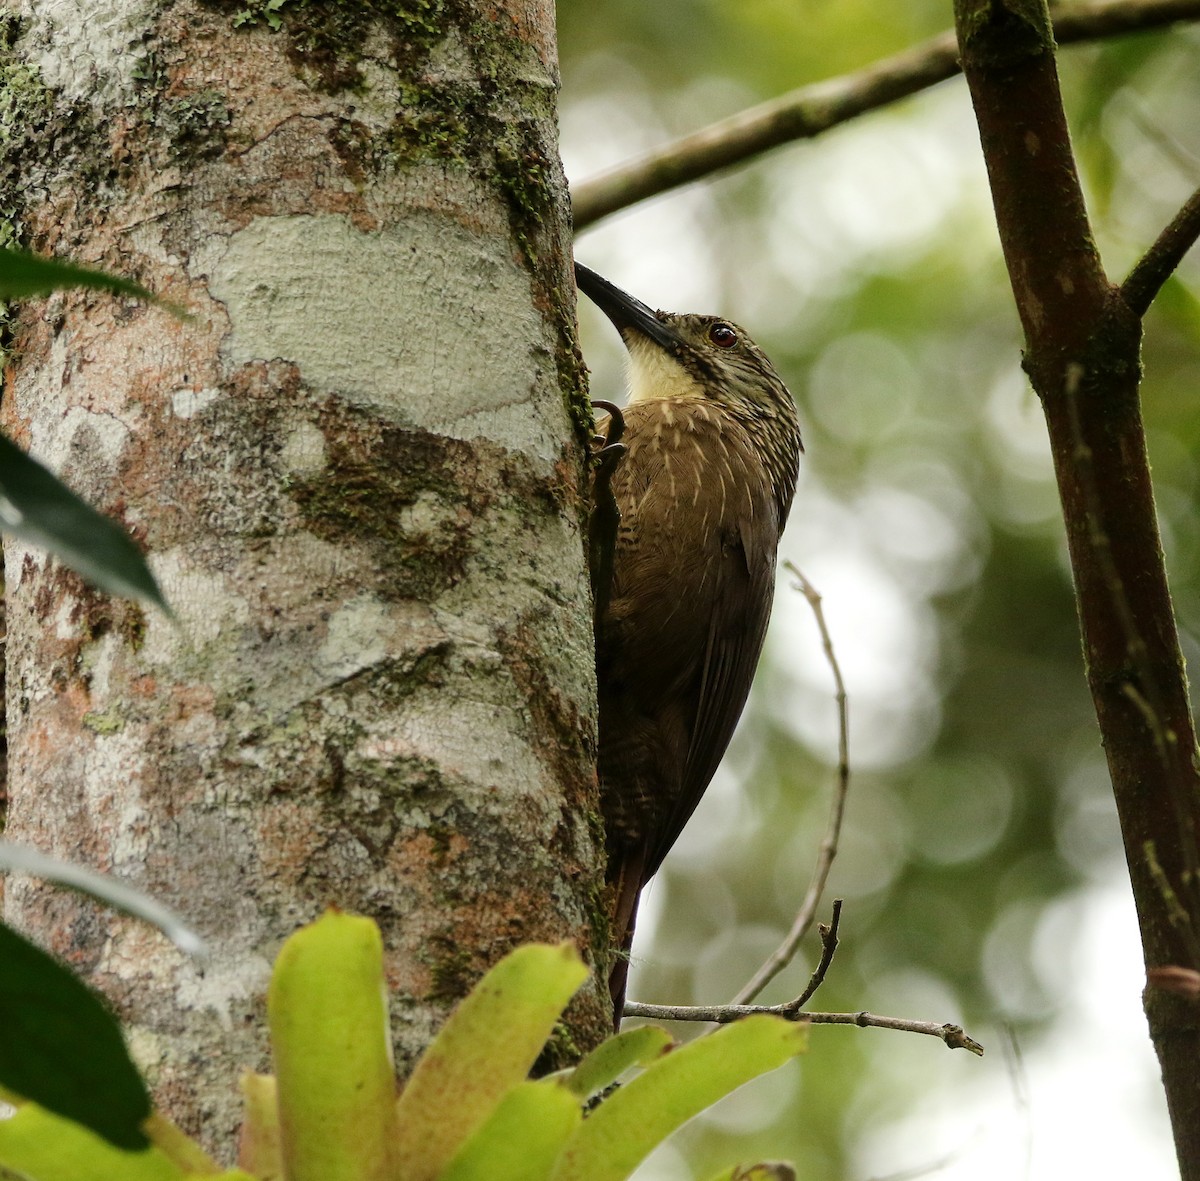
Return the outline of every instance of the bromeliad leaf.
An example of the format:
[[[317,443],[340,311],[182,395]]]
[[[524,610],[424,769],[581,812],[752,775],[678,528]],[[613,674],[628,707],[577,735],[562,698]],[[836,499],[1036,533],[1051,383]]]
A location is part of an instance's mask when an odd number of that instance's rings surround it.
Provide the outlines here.
[[[440,1176],[438,1181],[546,1181],[565,1144],[583,1118],[578,1097],[556,1080],[523,1083],[508,1092],[490,1117]]]
[[[553,1181],[624,1181],[651,1150],[686,1121],[750,1079],[779,1066],[803,1049],[806,1028],[775,1017],[753,1016],[699,1038],[652,1062],[645,1071],[600,1104],[572,1136],[552,1176]]]
[[[501,1100],[524,1080],[563,1010],[588,973],[574,947],[566,943],[557,946],[533,944],[515,950],[498,963],[459,1005],[416,1066],[398,1101],[399,1174],[409,1181],[433,1181],[500,1104]]]
[[[0,1160],[7,1176],[8,1172],[42,1181],[186,1181],[184,1171],[156,1149],[132,1152],[116,1148],[76,1122],[62,1118],[33,1104],[21,1106],[12,1120],[0,1120]]]
[[[8,532],[49,550],[91,583],[111,593],[146,600],[171,613],[142,555],[128,534],[116,523],[87,505],[41,464],[24,453],[9,439],[0,433],[0,531]]]
[[[289,938],[277,958],[268,995],[268,1016],[275,1069],[281,1154],[287,1181],[387,1181],[397,1175],[393,1166],[396,1087],[389,1034],[381,934],[371,919],[330,911]]]
[[[242,1170],[220,1171],[210,1163],[201,1170],[192,1170],[156,1146],[139,1152],[115,1148],[80,1125],[30,1103],[21,1107],[13,1118],[0,1121],[0,1173],[43,1181],[197,1181],[201,1174],[205,1181],[258,1181]]]
[[[238,1146],[238,1163],[256,1177],[276,1181],[284,1176],[282,1141],[279,1119],[276,1081],[274,1076],[247,1072],[241,1076],[239,1085],[244,1101],[244,1119]]]
[[[643,1066],[660,1056],[675,1044],[667,1031],[655,1026],[643,1026],[619,1033],[607,1039],[585,1057],[565,1079],[566,1086],[581,1099],[587,1099],[614,1083],[627,1070],[635,1066]]]
[[[140,1127],[151,1111],[149,1094],[126,1049],[117,1022],[97,996],[60,963],[9,928],[0,923],[0,1011],[3,1015],[3,1035],[0,1039],[0,1086],[85,1127],[118,1148],[136,1150],[145,1148],[149,1142]],[[7,1121],[0,1121],[0,1130],[7,1128]]]

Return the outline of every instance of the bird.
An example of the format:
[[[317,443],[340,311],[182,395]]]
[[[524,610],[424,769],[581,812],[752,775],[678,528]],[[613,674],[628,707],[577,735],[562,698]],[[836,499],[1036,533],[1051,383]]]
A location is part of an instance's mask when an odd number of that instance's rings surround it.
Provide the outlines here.
[[[599,400],[594,447],[590,533],[598,697],[598,776],[606,845],[612,950],[608,981],[617,1029],[621,1022],[639,896],[692,815],[726,751],[747,698],[761,652],[772,605],[778,544],[791,508],[803,448],[794,398],[764,353],[737,323],[717,316],[655,311],[577,261],[576,286],[607,316],[622,337],[628,356],[628,398],[624,408]]]

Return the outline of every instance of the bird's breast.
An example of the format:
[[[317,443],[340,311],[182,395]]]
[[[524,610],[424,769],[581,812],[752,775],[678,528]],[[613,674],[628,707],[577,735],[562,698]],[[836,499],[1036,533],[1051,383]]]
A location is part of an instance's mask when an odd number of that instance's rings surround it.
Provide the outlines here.
[[[776,539],[775,515],[770,510],[773,497],[767,468],[741,424],[714,404],[696,399],[679,399],[635,405],[627,410],[624,440],[629,450],[613,476],[613,491],[622,514],[621,540],[680,558],[717,553],[731,528],[736,534],[744,521],[756,522]]]
[[[601,632],[608,649],[648,670],[654,664],[686,676],[703,651],[705,636],[713,614],[738,586],[773,582],[774,559],[779,529],[774,497],[763,463],[742,426],[711,403],[681,398],[629,406],[623,439],[629,449],[612,476],[612,489],[620,514],[610,604]]]

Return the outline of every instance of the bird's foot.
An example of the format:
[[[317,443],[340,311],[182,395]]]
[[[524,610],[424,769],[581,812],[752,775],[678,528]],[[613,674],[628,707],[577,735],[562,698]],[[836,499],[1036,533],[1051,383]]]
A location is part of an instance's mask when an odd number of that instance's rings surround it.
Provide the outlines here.
[[[594,436],[594,442],[602,449],[619,443],[624,433],[625,423],[623,412],[615,403],[603,400],[595,400],[590,404],[594,410],[598,409],[604,411],[608,416],[608,423],[604,434]]]
[[[613,564],[620,514],[611,485],[612,476],[628,448],[620,442],[625,426],[623,412],[614,403],[597,400],[592,403],[593,407],[606,411],[609,417],[604,434],[594,435],[592,497],[592,507],[589,522],[589,550],[595,622],[599,621],[608,604],[611,588]]]

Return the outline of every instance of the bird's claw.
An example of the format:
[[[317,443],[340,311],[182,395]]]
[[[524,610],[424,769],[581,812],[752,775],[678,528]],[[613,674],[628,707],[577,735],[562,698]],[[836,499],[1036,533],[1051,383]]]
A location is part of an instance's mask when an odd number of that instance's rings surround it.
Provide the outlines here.
[[[612,475],[629,448],[620,442],[625,426],[623,412],[614,403],[596,400],[591,405],[608,413],[609,419],[605,433],[593,437],[597,449],[593,451],[592,507],[589,523],[589,546],[594,609],[594,617],[597,624],[605,611],[610,597],[614,555],[620,519],[620,513],[611,485]]]
[[[628,451],[628,447],[622,443],[610,443],[593,453],[596,475],[596,481],[599,486],[602,479],[606,487],[620,460]]]
[[[596,441],[606,446],[619,443],[625,430],[625,422],[622,409],[613,402],[602,400],[595,400],[591,403],[593,410],[599,409],[608,414],[609,418],[608,426],[605,435],[595,435]]]

